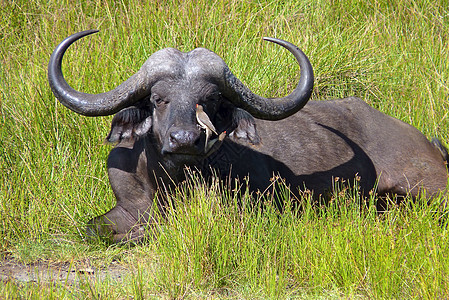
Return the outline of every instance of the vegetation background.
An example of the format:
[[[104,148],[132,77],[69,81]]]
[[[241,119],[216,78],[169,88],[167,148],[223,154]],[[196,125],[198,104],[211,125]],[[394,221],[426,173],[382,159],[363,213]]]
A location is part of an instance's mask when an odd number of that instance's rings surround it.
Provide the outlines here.
[[[235,194],[220,191],[219,183],[207,189],[196,176],[174,196],[179,207],[155,233],[157,238],[142,245],[109,245],[101,241],[87,241],[83,228],[88,220],[109,210],[115,203],[108,183],[105,162],[111,147],[103,144],[112,117],[91,118],[79,116],[65,108],[54,98],[47,83],[46,68],[50,55],[57,44],[72,33],[88,29],[100,29],[100,33],[80,40],[68,50],[63,64],[65,77],[75,89],[93,93],[110,90],[133,74],[153,52],[165,47],[175,47],[186,52],[198,46],[209,48],[221,56],[239,78],[259,94],[266,96],[284,95],[291,90],[300,75],[294,58],[281,47],[262,41],[263,36],[281,38],[298,45],[310,58],[316,77],[313,99],[318,100],[356,95],[363,98],[373,107],[413,125],[429,137],[436,136],[449,144],[449,7],[446,0],[287,0],[283,1],[193,0],[180,1],[98,0],[76,1],[0,0],[0,257],[0,266],[9,261],[25,263],[65,263],[75,266],[85,263],[100,270],[117,263],[126,269],[118,280],[108,277],[100,279],[96,274],[77,272],[77,280],[58,280],[27,282],[0,279],[0,298],[169,298],[447,298],[449,294],[449,249],[446,213],[437,213],[438,203],[426,205],[424,200],[379,214],[373,210],[374,197],[368,207],[360,206],[355,191],[342,190],[328,207],[314,207],[305,197],[301,216],[289,209],[282,216],[269,206],[264,213],[245,207],[241,211],[235,204]]]

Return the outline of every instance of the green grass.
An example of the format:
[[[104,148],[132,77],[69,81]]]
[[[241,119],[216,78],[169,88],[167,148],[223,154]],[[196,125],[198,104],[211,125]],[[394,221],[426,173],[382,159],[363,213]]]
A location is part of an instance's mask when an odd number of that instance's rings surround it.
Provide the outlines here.
[[[177,207],[154,233],[158,238],[137,246],[109,246],[101,241],[87,241],[83,228],[88,220],[109,210],[115,203],[107,178],[105,162],[111,147],[103,144],[112,117],[92,118],[79,116],[59,104],[50,91],[46,76],[48,59],[55,46],[73,32],[97,28],[99,33],[81,40],[69,49],[64,60],[64,75],[75,89],[96,93],[111,89],[132,75],[153,52],[165,47],[175,47],[186,52],[198,46],[209,48],[221,56],[236,75],[256,92],[265,96],[284,95],[290,91],[298,79],[298,68],[293,57],[280,47],[263,41],[263,35],[281,38],[299,45],[310,58],[316,77],[313,99],[318,100],[356,95],[386,113],[412,124],[429,137],[436,136],[449,144],[449,10],[446,1],[415,0],[377,1],[235,1],[98,1],[66,2],[33,0],[29,1],[0,1],[0,172],[0,256],[26,262],[81,262],[87,260],[99,267],[118,262],[130,270],[119,282],[113,279],[97,280],[81,275],[79,284],[61,281],[28,283],[0,282],[0,297],[47,298],[182,298],[441,298],[448,297],[449,283],[448,234],[445,215],[437,214],[437,202],[429,206],[419,201],[411,206],[395,207],[380,216],[370,206],[361,208],[351,192],[337,194],[329,207],[315,207],[305,197],[302,213],[288,210],[280,216],[269,204],[263,213],[247,205],[237,206],[237,196],[249,203],[249,194],[235,195],[216,183],[210,190],[204,187],[200,178],[194,177],[173,196]]]

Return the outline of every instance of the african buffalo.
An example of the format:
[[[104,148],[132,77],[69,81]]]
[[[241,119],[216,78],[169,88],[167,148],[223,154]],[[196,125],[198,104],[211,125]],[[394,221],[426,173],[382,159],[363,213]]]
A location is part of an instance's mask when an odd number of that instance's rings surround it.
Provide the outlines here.
[[[362,194],[374,189],[380,195],[392,194],[416,196],[424,188],[429,196],[445,191],[448,180],[447,164],[448,152],[436,138],[431,142],[414,127],[374,109],[357,97],[326,101],[309,101],[314,81],[312,66],[304,53],[290,42],[272,38],[265,39],[282,46],[294,55],[300,66],[300,79],[298,85],[290,95],[282,98],[264,98],[255,94],[233,75],[223,60],[213,52],[203,48],[198,48],[186,53],[170,48],[163,49],[153,54],[137,73],[111,91],[99,94],[86,94],[73,89],[65,82],[61,69],[62,58],[68,47],[77,40],[98,31],[90,30],[71,35],[57,46],[50,59],[48,70],[49,84],[54,94],[63,105],[80,114],[88,116],[101,116],[115,114],[107,140],[116,144],[109,156],[107,164],[110,183],[117,199],[117,205],[105,214],[90,221],[89,225],[102,235],[109,235],[116,241],[139,238],[142,234],[142,225],[157,222],[154,214],[153,199],[158,188],[172,185],[185,179],[185,167],[195,167],[207,177],[213,173],[225,178],[248,178],[251,191],[265,191],[274,175],[282,176],[293,192],[306,188],[318,195],[331,190],[336,177],[350,181],[359,178]],[[213,125],[217,131],[207,141],[204,129],[209,129]],[[163,202],[158,202],[159,209],[163,211]],[[199,116],[197,103],[203,110]]]

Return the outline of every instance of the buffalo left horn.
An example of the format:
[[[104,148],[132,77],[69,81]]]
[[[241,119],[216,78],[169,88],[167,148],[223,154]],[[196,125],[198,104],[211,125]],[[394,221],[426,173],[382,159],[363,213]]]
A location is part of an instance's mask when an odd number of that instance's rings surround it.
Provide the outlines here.
[[[313,69],[306,55],[296,46],[286,41],[278,39],[265,37],[265,40],[281,45],[293,54],[300,66],[300,80],[293,92],[285,97],[279,98],[265,98],[254,93],[239,80],[229,69],[225,63],[223,72],[224,76],[224,81],[220,80],[222,85],[221,89],[224,95],[237,106],[243,108],[256,118],[270,120],[279,120],[287,117],[299,111],[308,101],[312,93],[314,81]]]

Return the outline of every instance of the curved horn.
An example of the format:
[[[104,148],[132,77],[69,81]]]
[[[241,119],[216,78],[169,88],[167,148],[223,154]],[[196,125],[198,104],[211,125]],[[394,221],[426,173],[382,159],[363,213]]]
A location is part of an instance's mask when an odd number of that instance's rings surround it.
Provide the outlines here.
[[[291,94],[281,98],[264,98],[254,93],[247,87],[226,67],[224,71],[225,81],[224,92],[235,105],[244,109],[256,118],[270,120],[279,120],[287,117],[299,111],[308,101],[312,93],[314,81],[313,69],[306,55],[296,46],[286,41],[278,39],[265,37],[264,40],[266,40],[281,45],[292,53],[295,57],[300,67],[300,79],[298,85]]]
[[[80,114],[88,116],[100,116],[113,114],[143,98],[149,93],[148,90],[151,86],[148,81],[150,80],[149,76],[141,69],[127,80],[111,91],[105,93],[95,94],[88,94],[74,90],[65,80],[61,70],[61,66],[64,53],[72,43],[85,36],[98,32],[98,30],[88,30],[82,32],[76,33],[68,37],[57,46],[51,56],[48,67],[48,78],[51,89],[58,100],[64,105],[70,109]]]

